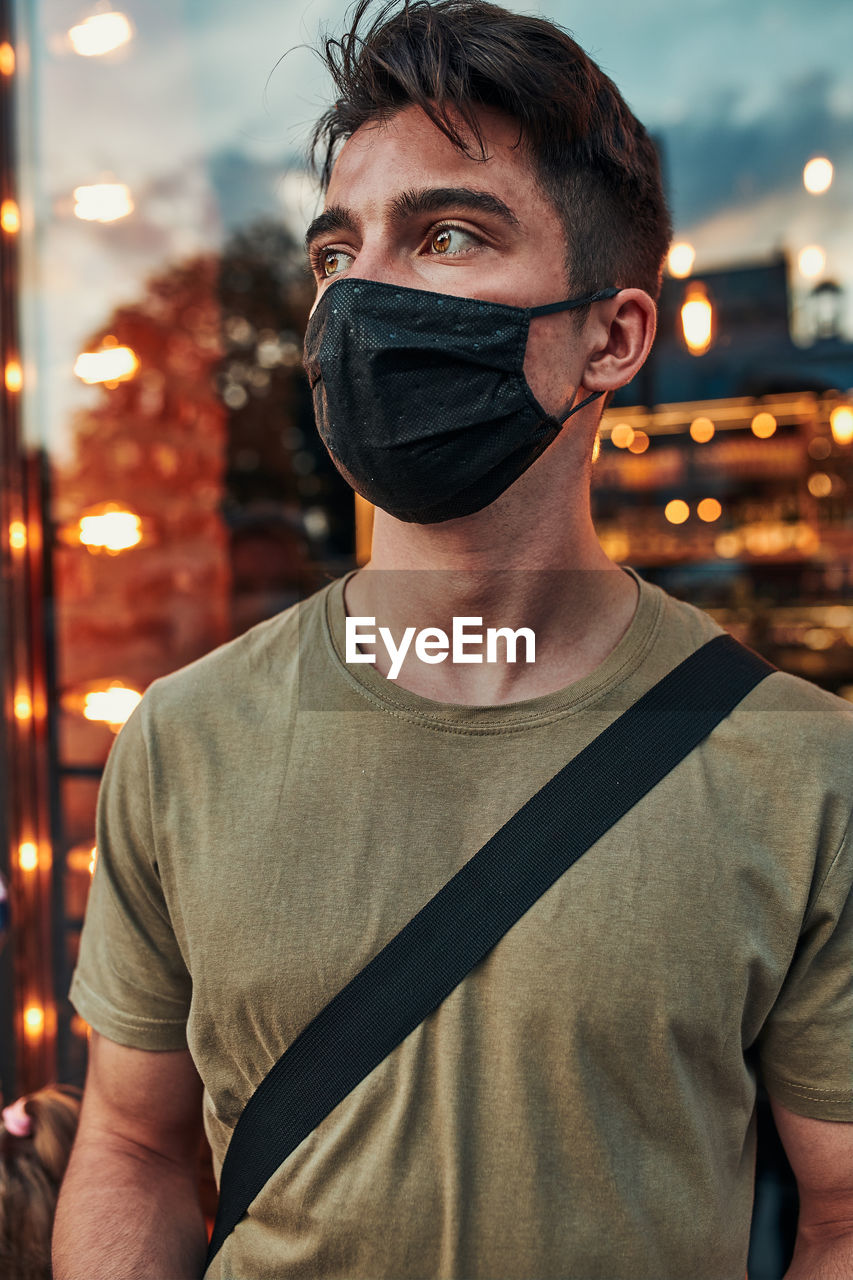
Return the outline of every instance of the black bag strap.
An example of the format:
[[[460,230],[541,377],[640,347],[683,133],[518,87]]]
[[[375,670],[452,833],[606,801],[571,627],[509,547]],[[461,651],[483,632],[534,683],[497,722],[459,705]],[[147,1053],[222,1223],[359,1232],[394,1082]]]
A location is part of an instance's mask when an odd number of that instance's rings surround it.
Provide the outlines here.
[[[725,633],[706,643],[657,683],[531,797],[360,972],[308,1024],[269,1071],[247,1103],[232,1134],[221,1172],[219,1204],[205,1269],[261,1190],[287,1157],[354,1088],[436,1008],[550,886],[648,792],[697,746],[774,667]]]

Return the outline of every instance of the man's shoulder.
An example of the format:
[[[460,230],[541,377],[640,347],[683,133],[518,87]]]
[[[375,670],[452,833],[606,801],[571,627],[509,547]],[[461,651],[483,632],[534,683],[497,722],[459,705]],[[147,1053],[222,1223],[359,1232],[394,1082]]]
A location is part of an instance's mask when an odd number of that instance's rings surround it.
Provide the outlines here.
[[[208,711],[221,715],[230,705],[265,707],[273,693],[280,698],[295,690],[299,679],[300,656],[307,652],[317,653],[317,641],[322,638],[326,596],[329,589],[327,585],[308,597],[224,643],[185,666],[155,680],[146,692],[143,704],[149,715],[175,717],[185,714],[197,719]]]
[[[772,733],[783,733],[781,715],[791,716],[789,731],[799,735],[806,734],[823,741],[824,747],[836,749],[846,743],[849,754],[846,761],[853,765],[853,704],[810,681],[794,674],[778,670],[751,692],[745,704],[752,711],[775,713]],[[661,632],[664,641],[685,655],[727,629],[703,610],[664,592],[665,600]]]

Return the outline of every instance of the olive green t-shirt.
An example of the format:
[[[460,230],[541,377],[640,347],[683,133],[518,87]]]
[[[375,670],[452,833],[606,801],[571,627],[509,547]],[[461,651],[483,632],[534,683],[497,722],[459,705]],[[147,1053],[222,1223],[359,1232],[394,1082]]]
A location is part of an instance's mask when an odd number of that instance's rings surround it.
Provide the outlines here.
[[[442,1004],[304,1140],[260,1194],[206,1274],[230,1280],[744,1280],[752,1195],[756,1058],[772,1095],[796,1113],[853,1122],[853,833],[853,707],[797,678],[775,672],[547,892]],[[103,782],[98,823],[99,856],[71,996],[78,1011],[101,1035],[149,1051],[189,1047],[205,1086],[204,1117],[218,1172],[240,1110],[273,1063],[308,1022],[533,793],[665,673],[720,629],[707,615],[642,582],[635,618],[617,646],[594,672],[558,692],[523,702],[481,708],[439,703],[411,694],[367,665],[344,662],[342,581],[154,685],[117,739]]]

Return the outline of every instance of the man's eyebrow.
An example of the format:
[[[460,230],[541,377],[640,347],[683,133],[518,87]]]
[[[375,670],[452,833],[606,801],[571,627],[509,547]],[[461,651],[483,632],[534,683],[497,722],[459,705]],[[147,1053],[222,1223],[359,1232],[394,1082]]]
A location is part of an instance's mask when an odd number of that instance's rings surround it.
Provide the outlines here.
[[[354,235],[358,234],[358,225],[354,214],[344,206],[334,205],[329,207],[311,222],[307,230],[304,241],[306,249],[310,248],[311,243],[317,238],[330,233],[345,232]]]
[[[491,193],[463,187],[438,187],[406,191],[391,202],[391,214],[398,219],[425,214],[438,213],[451,207],[464,208],[495,216],[511,227],[518,227],[519,220],[509,207],[498,197]]]

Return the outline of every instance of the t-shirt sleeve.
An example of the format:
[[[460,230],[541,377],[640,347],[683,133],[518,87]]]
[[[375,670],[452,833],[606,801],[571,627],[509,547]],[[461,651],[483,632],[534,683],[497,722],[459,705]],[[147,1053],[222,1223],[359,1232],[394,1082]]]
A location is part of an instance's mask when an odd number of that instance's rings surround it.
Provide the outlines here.
[[[186,1049],[186,1023],[190,1007],[191,981],[171,924],[158,869],[148,759],[144,731],[146,704],[145,699],[120,732],[110,754],[99,793],[97,821],[97,857],[75,969],[69,995],[76,1010],[97,1032],[125,1046],[152,1050]]]
[[[760,1038],[761,1067],[768,1092],[788,1109],[803,1116],[832,1121],[853,1121],[853,818],[807,915],[789,973]]]

